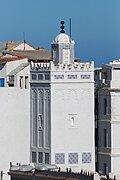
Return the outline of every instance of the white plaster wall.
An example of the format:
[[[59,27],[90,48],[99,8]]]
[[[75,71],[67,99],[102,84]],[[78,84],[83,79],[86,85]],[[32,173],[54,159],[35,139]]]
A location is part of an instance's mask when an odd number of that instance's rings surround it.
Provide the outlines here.
[[[119,109],[120,103],[120,92],[111,92],[111,120],[113,121],[117,120],[120,121],[120,107]]]
[[[119,79],[120,75],[120,70],[112,70],[112,80],[115,81],[120,81]]]
[[[30,159],[30,98],[30,94],[28,88],[27,90],[23,90],[18,88],[13,87],[9,88],[3,87],[5,88],[0,88],[0,171],[7,172],[9,168],[9,163],[12,162],[20,162],[29,163]],[[4,179],[9,179],[7,178],[9,177],[4,175]]]
[[[119,160],[120,152],[120,141],[118,137],[119,137],[120,133],[120,111],[119,107],[120,101],[120,92],[111,92],[111,124],[112,122],[111,127],[111,144],[112,142],[111,149],[113,155],[114,153]]]
[[[94,83],[74,83],[71,82],[67,83],[55,83],[51,84],[51,149],[52,163],[55,163],[55,153],[65,153],[65,167],[72,167],[72,166],[90,170],[94,171],[95,169],[95,160],[94,131]],[[75,165],[68,164],[68,153],[73,153],[78,153],[79,159],[79,164],[73,164]],[[85,152],[91,152],[92,154],[92,163],[90,163],[82,164],[82,153]],[[71,122],[69,116],[69,114],[75,114],[75,126],[73,127],[71,126]]]
[[[20,44],[15,48],[13,49],[16,50],[35,50],[33,47],[26,43],[24,45],[24,42],[23,42]]]
[[[120,70],[112,70],[112,75],[111,88],[119,88],[120,86],[120,79],[119,78],[120,74]]]
[[[112,124],[111,125],[111,134],[112,132],[111,137],[111,148],[113,149],[111,149],[113,154],[119,154],[120,156],[120,138],[118,138],[120,134],[120,123],[114,123]]]
[[[120,155],[119,153],[116,157],[116,155],[112,155],[111,160],[111,172],[115,174],[119,174],[120,176]]]

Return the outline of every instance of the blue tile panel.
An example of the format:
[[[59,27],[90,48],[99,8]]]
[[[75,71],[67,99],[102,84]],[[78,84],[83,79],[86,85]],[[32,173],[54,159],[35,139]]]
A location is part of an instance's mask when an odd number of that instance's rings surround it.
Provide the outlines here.
[[[64,164],[65,162],[65,154],[63,153],[55,153],[55,163],[58,164]]]
[[[54,75],[54,78],[57,79],[64,79],[64,75]]]
[[[78,153],[70,153],[69,152],[68,157],[69,164],[78,164]]]
[[[81,79],[90,79],[90,75],[88,74],[89,75],[85,74],[83,75],[81,75]]]
[[[92,159],[92,157],[91,152],[85,152],[83,153],[82,154],[82,163],[91,163]]]
[[[68,79],[77,79],[77,75],[75,74],[73,75],[68,75]]]

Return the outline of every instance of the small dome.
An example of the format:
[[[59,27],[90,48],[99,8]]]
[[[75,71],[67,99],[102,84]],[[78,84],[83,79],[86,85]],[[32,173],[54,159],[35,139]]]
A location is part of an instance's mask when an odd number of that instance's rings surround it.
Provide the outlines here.
[[[70,41],[70,37],[66,34],[62,33],[60,34],[55,38],[55,42],[65,43],[69,43]]]

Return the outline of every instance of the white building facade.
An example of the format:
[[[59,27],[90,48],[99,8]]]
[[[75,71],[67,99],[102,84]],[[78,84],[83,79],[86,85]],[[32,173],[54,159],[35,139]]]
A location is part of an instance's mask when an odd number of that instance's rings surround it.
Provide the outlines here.
[[[3,179],[8,179],[8,177],[7,173],[9,170],[9,166],[10,162],[15,163],[29,163],[30,161],[30,91],[29,84],[30,70],[30,66],[27,58],[25,58],[14,56],[9,55],[5,55],[0,57],[0,115],[1,113],[0,120],[0,162],[0,171],[3,171],[4,175]]]
[[[67,168],[71,168],[76,171],[80,170],[81,168],[90,170],[95,171],[95,156],[94,133],[94,63],[83,63],[74,61],[74,41],[70,39],[68,35],[61,33],[55,39],[52,43],[52,61],[45,63],[31,63],[31,71],[30,69],[31,77],[30,83],[31,89],[31,155],[31,162],[48,163],[57,164],[63,171]]]
[[[97,141],[98,139],[97,158],[97,170],[102,172],[104,174],[108,174],[110,173],[116,175],[116,174],[120,174],[119,165],[120,167],[120,142],[119,138],[120,128],[120,112],[119,108],[120,102],[120,78],[119,80],[120,74],[120,60],[114,60],[114,61],[107,64],[102,67],[102,69],[95,70],[95,76],[99,78],[97,79],[96,80],[96,109],[97,107],[96,116],[96,126],[98,130],[98,134]]]

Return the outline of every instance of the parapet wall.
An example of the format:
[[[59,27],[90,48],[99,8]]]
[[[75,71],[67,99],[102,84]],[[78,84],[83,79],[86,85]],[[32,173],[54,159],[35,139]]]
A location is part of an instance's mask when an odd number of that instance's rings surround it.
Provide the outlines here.
[[[46,71],[46,70],[53,71],[64,71],[62,70],[67,71],[94,71],[94,64],[93,60],[92,62],[81,63],[83,62],[74,62],[74,64],[56,64],[52,62],[54,61],[52,61],[48,63],[42,63],[44,62],[40,63],[35,63],[31,61],[31,70],[37,70],[41,71],[39,70]]]

